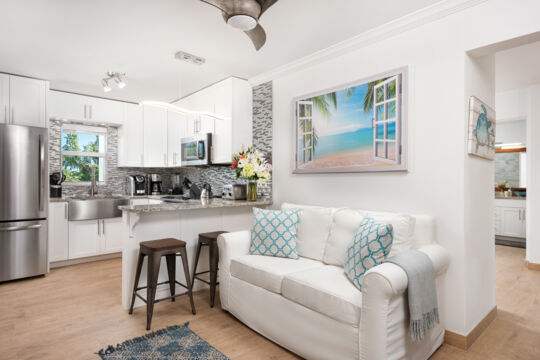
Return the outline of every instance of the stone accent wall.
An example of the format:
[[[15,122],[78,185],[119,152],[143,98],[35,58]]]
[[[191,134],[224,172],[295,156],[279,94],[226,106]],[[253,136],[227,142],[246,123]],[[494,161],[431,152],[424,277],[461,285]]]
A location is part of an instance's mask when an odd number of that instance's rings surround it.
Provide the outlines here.
[[[502,153],[496,154],[494,168],[495,166],[495,185],[501,184],[505,181],[508,181],[508,187],[519,187],[520,166],[519,161],[519,153]]]
[[[163,189],[165,193],[171,186],[171,174],[179,174],[183,177],[187,177],[194,183],[202,187],[202,184],[207,183],[211,185],[215,195],[220,195],[223,185],[237,182],[235,171],[229,166],[188,167],[182,168],[118,168],[118,131],[117,127],[107,126],[107,145],[106,178],[105,184],[98,184],[98,194],[126,194],[126,175],[137,174],[145,175],[151,173],[161,174],[163,182]],[[272,148],[272,82],[253,87],[253,145],[267,155],[271,160]],[[61,171],[61,131],[62,125],[60,121],[50,120],[49,125],[49,173]],[[63,196],[85,195],[89,193],[89,184],[72,184],[64,182],[63,187]],[[259,186],[259,195],[272,196],[272,186],[271,182]]]

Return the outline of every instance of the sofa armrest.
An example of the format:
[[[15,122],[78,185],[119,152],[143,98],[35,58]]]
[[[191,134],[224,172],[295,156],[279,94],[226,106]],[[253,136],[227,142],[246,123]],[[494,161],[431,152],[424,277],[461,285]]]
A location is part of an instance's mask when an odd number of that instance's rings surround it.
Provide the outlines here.
[[[219,268],[228,271],[229,273],[230,263],[232,259],[239,256],[248,254],[251,242],[251,233],[248,229],[243,231],[220,234],[217,241],[218,242],[219,254]]]
[[[231,277],[230,272],[230,266],[232,259],[244,255],[248,255],[251,242],[251,233],[248,229],[244,231],[234,232],[221,234],[217,240],[219,251],[219,256],[218,275],[220,286],[219,295],[220,293],[221,306],[223,310],[228,310],[229,306],[229,289]]]
[[[390,309],[390,302],[397,297],[404,294],[408,285],[408,279],[404,270],[400,267],[391,263],[384,263],[374,267],[367,272],[364,277],[362,291],[362,305],[360,321],[360,359],[387,359],[386,346],[388,328],[388,316]],[[432,261],[436,278],[443,275],[448,267],[449,263],[449,255],[447,250],[436,244],[430,244],[417,249],[424,252]]]

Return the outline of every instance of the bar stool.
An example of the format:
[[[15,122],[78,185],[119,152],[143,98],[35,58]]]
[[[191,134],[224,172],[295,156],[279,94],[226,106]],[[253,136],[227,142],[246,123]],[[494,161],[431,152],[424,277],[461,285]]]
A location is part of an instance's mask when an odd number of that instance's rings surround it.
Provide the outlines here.
[[[188,261],[186,249],[186,242],[171,238],[141,242],[140,244],[139,254],[131,303],[129,314],[133,314],[133,308],[136,296],[147,304],[147,325],[146,329],[150,330],[154,304],[160,301],[168,299],[175,302],[175,297],[187,294],[190,299],[192,314],[196,314],[192,293],[192,283],[189,272]],[[179,283],[176,279],[176,256],[180,256],[182,260],[186,281],[186,285]],[[162,255],[166,257],[167,268],[169,280],[158,284],[159,270]],[[142,268],[144,256],[148,256],[147,282],[147,286],[138,287],[139,280]],[[157,285],[168,284],[169,284],[171,296],[156,300],[155,298]],[[175,295],[175,284],[180,285],[188,290],[187,292],[179,295]],[[143,289],[147,289],[147,297],[146,299],[136,292]]]
[[[215,293],[217,282],[217,277],[219,256],[219,252],[217,244],[217,239],[220,234],[227,233],[227,231],[214,231],[216,232],[200,233],[199,235],[198,244],[195,259],[194,273],[192,283],[197,279],[209,285],[210,285],[210,306],[214,308],[215,297]],[[209,246],[209,266],[210,270],[197,273],[197,267],[202,246]],[[206,273],[210,273],[210,282],[203,279],[198,276]]]

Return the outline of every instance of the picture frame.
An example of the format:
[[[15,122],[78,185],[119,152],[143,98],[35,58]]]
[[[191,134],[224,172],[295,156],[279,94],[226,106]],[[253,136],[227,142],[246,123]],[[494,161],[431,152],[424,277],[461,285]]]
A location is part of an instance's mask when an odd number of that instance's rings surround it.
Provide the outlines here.
[[[346,173],[407,171],[408,150],[407,137],[408,73],[407,66],[396,69],[337,86],[294,98],[292,102],[293,149],[292,172],[297,174],[316,173]]]
[[[483,158],[490,160],[494,160],[495,156],[495,148],[496,114],[495,110],[490,107],[486,103],[474,96],[471,96],[469,100],[469,114],[468,137],[468,153],[471,155]]]

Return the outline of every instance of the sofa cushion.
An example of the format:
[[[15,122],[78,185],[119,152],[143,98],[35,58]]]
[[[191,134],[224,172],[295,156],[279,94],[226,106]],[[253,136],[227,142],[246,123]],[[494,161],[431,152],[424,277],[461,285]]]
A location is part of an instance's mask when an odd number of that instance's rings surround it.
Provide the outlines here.
[[[327,265],[299,272],[292,273],[285,276],[282,285],[282,295],[288,299],[343,323],[349,324],[355,327],[359,326],[360,317],[362,302],[362,293],[351,283],[343,272],[343,268],[336,266]]]
[[[378,222],[383,223],[391,224],[393,228],[393,239],[392,248],[388,256],[390,257],[402,252],[407,251],[413,248],[415,229],[415,217],[405,214],[380,212],[368,211],[367,216],[368,216]]]
[[[348,247],[344,268],[345,274],[359,290],[362,290],[362,280],[365,273],[370,269],[381,263],[388,255],[392,247],[393,234],[392,225],[390,224],[376,222],[373,218],[366,217],[362,222],[354,236],[353,243]]]
[[[297,209],[301,210],[299,214],[300,218],[297,228],[297,234],[296,239],[298,255],[317,260],[322,260],[324,255],[325,247],[329,237],[332,219],[333,208],[301,205],[286,203],[282,203],[281,210],[292,210]]]
[[[340,266],[344,265],[346,251],[352,242],[355,233],[367,213],[364,211],[347,208],[343,208],[334,212],[333,217],[333,222],[331,228],[330,235],[325,248],[323,260],[325,264]]]
[[[323,266],[322,262],[306,258],[292,259],[254,255],[245,255],[235,258],[231,261],[230,270],[232,276],[280,295],[281,291],[283,277],[288,274],[313,268]]]
[[[250,254],[255,255],[263,255],[288,258],[297,259],[298,255],[296,245],[296,236],[300,210],[269,210],[253,208],[254,222],[251,239]]]

